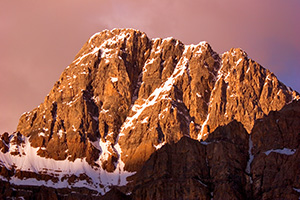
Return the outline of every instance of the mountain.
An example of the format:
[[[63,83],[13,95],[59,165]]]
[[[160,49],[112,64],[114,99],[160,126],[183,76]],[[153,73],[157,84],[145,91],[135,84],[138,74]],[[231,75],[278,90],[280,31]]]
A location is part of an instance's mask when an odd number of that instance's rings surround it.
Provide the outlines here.
[[[58,199],[206,199],[298,199],[300,195],[300,158],[299,154],[300,134],[300,95],[279,81],[275,75],[248,57],[246,52],[238,48],[233,48],[219,56],[207,42],[201,42],[197,45],[185,45],[175,38],[157,39],[149,39],[145,33],[131,29],[114,29],[96,33],[86,42],[73,61],[64,71],[44,101],[35,109],[21,116],[16,133],[2,133],[0,143],[0,171],[2,198],[11,197]]]

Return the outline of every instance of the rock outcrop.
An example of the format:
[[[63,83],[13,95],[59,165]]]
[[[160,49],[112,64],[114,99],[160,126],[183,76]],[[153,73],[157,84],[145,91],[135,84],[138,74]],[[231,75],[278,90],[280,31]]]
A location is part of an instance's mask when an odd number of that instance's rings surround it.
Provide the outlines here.
[[[79,200],[85,198],[83,199],[90,200],[102,200],[102,197],[98,195],[98,193],[92,190],[89,190],[85,188],[65,188],[59,189],[51,188],[43,186],[23,186],[13,185],[6,182],[0,180],[0,199],[27,199],[25,200],[39,199],[48,200],[46,199],[57,200]]]
[[[175,198],[210,198],[219,199],[223,197],[237,199],[254,198],[268,198],[274,193],[266,194],[275,187],[280,195],[286,193],[270,182],[283,177],[274,177],[268,181],[272,185],[265,186],[265,173],[275,172],[275,168],[263,165],[261,159],[266,163],[285,163],[289,155],[277,156],[276,152],[291,150],[292,156],[297,157],[299,142],[297,119],[299,115],[297,108],[300,95],[279,81],[274,74],[249,58],[243,50],[235,48],[221,55],[215,52],[207,42],[201,42],[196,45],[185,45],[175,38],[157,39],[149,39],[145,33],[131,29],[115,29],[110,31],[106,30],[94,35],[86,42],[73,61],[64,71],[44,101],[35,109],[22,115],[15,133],[3,133],[0,138],[0,158],[1,176],[11,184],[26,185],[32,179],[38,180],[35,185],[41,184],[60,187],[86,187],[104,194],[114,186],[123,186],[127,184],[126,177],[137,172],[133,179],[134,185],[121,189],[123,193],[133,192],[131,197],[135,199],[152,198],[160,199],[169,195]],[[168,188],[168,192],[162,194],[159,185]],[[297,192],[298,185],[294,185],[289,188]],[[189,189],[176,190],[188,184]],[[296,179],[287,179],[293,184]],[[187,174],[182,172],[189,169]]]
[[[219,72],[219,76],[211,96],[210,104],[208,113],[210,114],[207,118],[207,123],[213,131],[218,126],[226,124],[234,119],[242,123],[247,131],[249,134],[253,127],[255,120],[261,118],[266,115],[271,111],[277,111],[283,108],[288,103],[292,102],[293,99],[299,99],[299,94],[282,84],[273,73],[261,66],[253,60],[248,58],[246,53],[240,49],[232,49],[228,52],[225,52],[222,56],[222,66]]]
[[[245,171],[247,165],[248,153],[248,135],[242,124],[234,121],[223,127],[218,127],[214,132],[210,134],[205,142],[199,142],[184,136],[177,144],[167,144],[152,155],[149,160],[145,163],[143,168],[134,176],[135,182],[135,186],[132,193],[133,199],[229,199],[247,199],[247,190],[249,190],[247,183],[248,177]]]
[[[271,111],[268,116],[256,122],[252,132],[251,137],[253,144],[252,155],[253,153],[253,161],[251,165],[251,170],[253,182],[252,188],[253,190],[254,199],[298,199],[300,192],[300,172],[299,170],[300,162],[300,101],[294,102],[286,106],[281,110],[277,112]]]

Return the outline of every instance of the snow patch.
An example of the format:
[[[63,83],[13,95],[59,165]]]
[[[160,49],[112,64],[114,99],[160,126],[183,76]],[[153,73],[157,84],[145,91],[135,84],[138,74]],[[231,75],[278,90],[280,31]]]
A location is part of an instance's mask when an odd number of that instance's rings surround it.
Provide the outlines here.
[[[63,136],[64,132],[63,130],[59,130],[57,134],[59,137],[60,138],[64,137]]]
[[[88,164],[85,158],[83,159],[77,159],[73,162],[67,160],[56,160],[38,156],[37,152],[40,148],[34,148],[30,146],[29,139],[25,137],[25,145],[19,148],[25,152],[26,156],[14,156],[9,153],[0,153],[0,159],[5,167],[8,168],[15,164],[17,170],[27,171],[37,173],[41,172],[55,176],[60,180],[56,183],[52,182],[51,180],[45,181],[32,178],[24,179],[23,180],[13,177],[8,181],[12,184],[19,185],[28,185],[37,186],[44,185],[48,187],[58,188],[77,187],[83,187],[98,191],[103,194],[110,190],[111,186],[114,185],[122,186],[127,184],[126,178],[135,173],[124,171],[124,164],[121,160],[117,163],[115,171],[111,173],[104,170],[100,167],[93,167]],[[90,183],[84,180],[81,180],[73,184],[69,184],[67,180],[62,181],[63,177],[75,174],[78,178],[81,174],[85,174],[93,181]],[[98,145],[96,141],[92,144],[98,148],[99,150],[101,145],[102,155],[108,153],[107,148],[109,144],[98,141]],[[120,156],[121,150],[120,145],[115,145],[115,148]],[[101,166],[101,159],[95,162]]]
[[[205,187],[209,187],[199,179],[197,179],[198,182]]]
[[[111,82],[114,83],[118,81],[118,78],[116,77],[111,77]]]
[[[204,145],[208,145],[212,143],[211,142],[201,141],[200,143]]]
[[[268,156],[271,152],[272,154],[272,152],[281,154],[286,155],[293,155],[296,151],[296,149],[282,148],[284,149],[272,149],[264,152],[266,156],[267,155]]]
[[[246,72],[247,74],[250,70],[250,66],[249,66]]]
[[[200,98],[202,98],[202,95],[198,93],[196,93],[196,96]]]
[[[101,32],[98,32],[96,33],[90,37],[89,41],[88,42],[88,43],[92,43],[91,42],[93,39],[101,34]],[[92,48],[94,45],[91,45]]]
[[[143,123],[141,124],[148,123],[148,118],[150,117],[146,117],[146,119],[145,117],[141,123]]]
[[[164,142],[160,143],[157,145],[153,145],[157,151],[159,149],[166,144],[165,140]]]
[[[240,58],[236,63],[236,66],[240,65],[239,64],[243,59],[244,58]]]
[[[99,141],[99,145],[101,148],[101,153],[100,160],[104,161],[108,159],[109,155],[111,155],[111,152],[108,150],[110,145],[112,144],[108,141],[104,142],[100,139]]]
[[[209,119],[210,114],[208,114],[206,119],[203,124],[202,123],[201,129],[198,135],[197,140],[199,140],[200,141],[203,137],[207,135],[209,133],[204,133],[204,128],[207,124]]]
[[[100,112],[101,113],[106,113],[110,111],[108,110],[102,109]]]
[[[207,46],[208,44],[208,42],[206,41],[202,41],[198,44],[202,46]]]
[[[99,96],[95,97],[94,95],[91,99],[96,103],[98,103],[100,100]]]
[[[297,192],[300,193],[300,189],[296,188],[292,188]]]
[[[251,163],[253,162],[254,156],[252,153],[253,143],[251,137],[251,135],[249,135],[249,148],[248,152],[249,156],[249,159],[247,163],[246,169],[246,173],[250,174],[251,172]],[[250,178],[250,183],[254,182],[253,181],[251,175]]]
[[[152,59],[147,59],[147,62],[146,60],[145,64],[143,68],[143,73],[147,72],[147,67],[152,64],[153,64],[156,59],[157,58],[150,58]]]
[[[72,125],[72,129],[75,133],[77,130],[74,125]]]
[[[163,44],[165,41],[170,41],[174,39],[173,37],[166,37],[168,38],[164,38],[162,41]]]
[[[113,47],[114,45],[123,40],[124,41],[127,36],[125,33],[123,33],[119,35],[116,35],[113,37],[104,41],[101,45],[97,47],[91,46],[92,48],[92,50],[88,52],[83,54],[74,60],[73,63],[75,63],[75,65],[77,65],[84,59],[88,56],[91,55],[99,56],[98,53],[101,52],[101,58],[106,58],[104,59],[111,58],[112,58],[115,53],[116,55],[116,52]],[[90,38],[89,42],[96,36],[99,34],[97,33]]]
[[[96,121],[98,121],[99,120],[97,116],[92,116],[92,118]]]
[[[46,137],[45,133],[44,132],[40,132],[39,134],[38,132],[38,137]]]

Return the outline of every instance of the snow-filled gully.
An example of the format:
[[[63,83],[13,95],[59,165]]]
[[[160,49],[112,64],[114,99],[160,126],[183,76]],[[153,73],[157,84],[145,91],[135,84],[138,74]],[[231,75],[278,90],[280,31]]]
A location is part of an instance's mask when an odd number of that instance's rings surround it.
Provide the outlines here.
[[[77,159],[73,162],[67,160],[57,160],[41,157],[37,155],[38,148],[34,148],[30,146],[29,139],[25,137],[25,143],[23,147],[19,147],[20,152],[24,152],[26,154],[21,156],[17,155],[16,156],[12,155],[8,152],[4,154],[0,152],[0,160],[2,161],[0,164],[9,169],[13,166],[16,166],[16,170],[27,171],[37,173],[42,172],[57,177],[59,181],[57,183],[50,180],[47,181],[30,178],[20,179],[16,177],[12,177],[9,181],[11,184],[20,185],[29,185],[38,186],[43,185],[55,188],[78,187],[85,187],[103,194],[110,190],[110,185],[126,185],[127,183],[126,178],[135,173],[124,171],[124,163],[120,160],[114,172],[110,173],[98,167],[93,167],[87,163],[85,159]],[[80,180],[70,185],[66,179],[61,179],[65,176],[70,176],[74,174],[79,177],[81,174],[85,174],[92,179],[92,184],[84,180]],[[105,145],[99,141],[99,144],[95,144],[101,149],[103,157],[107,154],[107,149],[104,148]],[[122,152],[118,144],[115,147],[119,153]],[[96,162],[101,167],[101,157]],[[7,181],[5,178],[0,176],[1,179]]]

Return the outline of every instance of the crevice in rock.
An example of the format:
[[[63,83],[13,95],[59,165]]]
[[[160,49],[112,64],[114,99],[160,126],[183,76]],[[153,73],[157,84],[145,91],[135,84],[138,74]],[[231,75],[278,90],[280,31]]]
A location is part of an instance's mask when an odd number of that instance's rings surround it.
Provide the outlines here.
[[[98,68],[101,61],[102,52],[100,48],[97,54],[97,58],[95,62],[94,63],[93,69],[94,68]],[[90,69],[89,67],[89,71],[90,73]]]
[[[132,95],[131,105],[134,105],[135,102],[138,98],[139,90],[142,84],[143,72],[144,71],[141,71],[138,77],[137,82]]]
[[[34,112],[31,122],[31,128],[33,126],[34,122],[37,117],[37,112]]]
[[[49,142],[51,138],[52,138],[53,132],[53,131],[57,118],[57,104],[58,103],[54,102],[52,104],[51,116],[52,114],[52,120],[50,128],[50,134],[48,140]]]
[[[161,143],[165,141],[165,136],[163,132],[159,123],[157,123],[157,127],[156,128],[158,135],[158,143]]]

